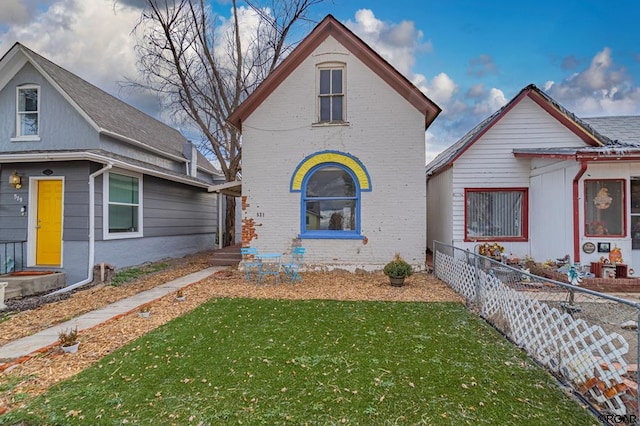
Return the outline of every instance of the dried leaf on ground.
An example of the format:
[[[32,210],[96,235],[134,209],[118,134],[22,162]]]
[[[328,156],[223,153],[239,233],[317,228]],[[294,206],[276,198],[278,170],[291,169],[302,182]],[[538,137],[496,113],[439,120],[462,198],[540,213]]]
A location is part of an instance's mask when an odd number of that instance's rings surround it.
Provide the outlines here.
[[[292,284],[285,282],[275,285],[271,276],[264,285],[258,286],[256,282],[246,282],[242,273],[231,268],[218,272],[207,278],[184,288],[185,301],[177,301],[172,294],[150,303],[151,315],[147,318],[139,317],[137,308],[128,314],[106,322],[80,333],[81,349],[75,354],[63,354],[60,348],[52,347],[45,352],[6,369],[0,378],[0,387],[11,381],[14,385],[0,396],[0,408],[10,409],[20,404],[13,399],[16,394],[35,396],[42,393],[54,384],[70,377],[94,364],[105,356],[150,331],[216,297],[235,297],[285,299],[308,299],[442,302],[446,301],[463,302],[461,298],[442,282],[429,273],[417,273],[407,279],[403,287],[392,287],[383,273],[351,273],[343,271],[302,273],[303,281]],[[116,287],[107,285],[98,286],[76,293],[68,299],[45,305],[33,310],[21,312],[0,323],[0,344],[28,335],[79,315],[180,277],[210,267],[210,253],[200,253],[174,262],[165,270],[142,277],[134,282]],[[64,362],[56,362],[60,357],[64,357]]]

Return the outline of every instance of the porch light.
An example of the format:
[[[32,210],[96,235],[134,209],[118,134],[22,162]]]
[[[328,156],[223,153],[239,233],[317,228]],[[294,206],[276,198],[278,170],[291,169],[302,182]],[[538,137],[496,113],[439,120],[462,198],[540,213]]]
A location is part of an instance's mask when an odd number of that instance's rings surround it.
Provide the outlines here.
[[[19,189],[22,187],[21,182],[21,177],[18,173],[17,171],[14,171],[12,175],[10,175],[9,180],[10,186],[11,184],[14,188]]]

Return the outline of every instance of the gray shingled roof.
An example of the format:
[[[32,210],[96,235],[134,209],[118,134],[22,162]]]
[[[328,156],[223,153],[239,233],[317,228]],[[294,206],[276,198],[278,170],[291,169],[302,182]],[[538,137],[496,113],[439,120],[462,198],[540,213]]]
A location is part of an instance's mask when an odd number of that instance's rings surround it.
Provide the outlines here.
[[[165,152],[174,156],[184,157],[182,150],[187,139],[178,131],[120,100],[52,62],[21,44],[15,44],[21,48],[25,55],[44,71],[101,130],[120,135]],[[215,167],[198,151],[198,166],[212,173],[219,173]]]
[[[610,139],[622,143],[640,144],[640,116],[607,116],[603,117],[599,117],[583,118],[582,120],[601,133],[605,134]]]
[[[426,175],[430,176],[447,166],[481,134],[498,120],[506,110],[510,109],[514,103],[526,92],[533,91],[539,95],[551,106],[578,125],[582,129],[594,137],[602,146],[598,147],[586,146],[578,150],[582,152],[611,152],[613,148],[619,150],[623,147],[635,147],[636,142],[640,148],[640,116],[634,117],[600,117],[585,119],[580,118],[559,104],[543,91],[532,84],[522,89],[518,94],[505,105],[476,126],[461,138],[434,158],[426,167]],[[519,153],[528,153],[572,155],[579,151],[575,148],[565,148],[543,149],[532,148],[513,150]]]

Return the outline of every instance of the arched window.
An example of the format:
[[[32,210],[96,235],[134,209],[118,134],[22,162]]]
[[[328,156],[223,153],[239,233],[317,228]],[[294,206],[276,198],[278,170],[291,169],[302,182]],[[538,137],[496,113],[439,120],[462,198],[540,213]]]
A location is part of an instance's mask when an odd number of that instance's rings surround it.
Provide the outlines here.
[[[302,183],[301,194],[301,237],[314,238],[360,238],[360,189],[356,177],[351,170],[338,163],[321,163],[309,170]]]

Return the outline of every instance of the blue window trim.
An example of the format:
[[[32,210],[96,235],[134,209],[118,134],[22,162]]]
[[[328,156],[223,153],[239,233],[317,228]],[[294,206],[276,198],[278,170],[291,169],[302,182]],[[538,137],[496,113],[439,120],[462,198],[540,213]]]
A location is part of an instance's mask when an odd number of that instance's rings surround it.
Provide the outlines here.
[[[300,212],[300,226],[301,232],[297,237],[303,239],[365,239],[361,234],[360,212],[361,198],[361,192],[359,183],[353,171],[347,167],[341,164],[333,162],[326,162],[314,166],[306,175],[301,185]],[[355,216],[356,214],[355,226],[355,230],[348,231],[332,230],[306,230],[306,187],[309,180],[318,170],[327,167],[337,167],[347,172],[353,180],[355,187],[355,197],[314,197],[313,200],[338,200],[342,199],[349,200],[355,199],[356,203]]]

